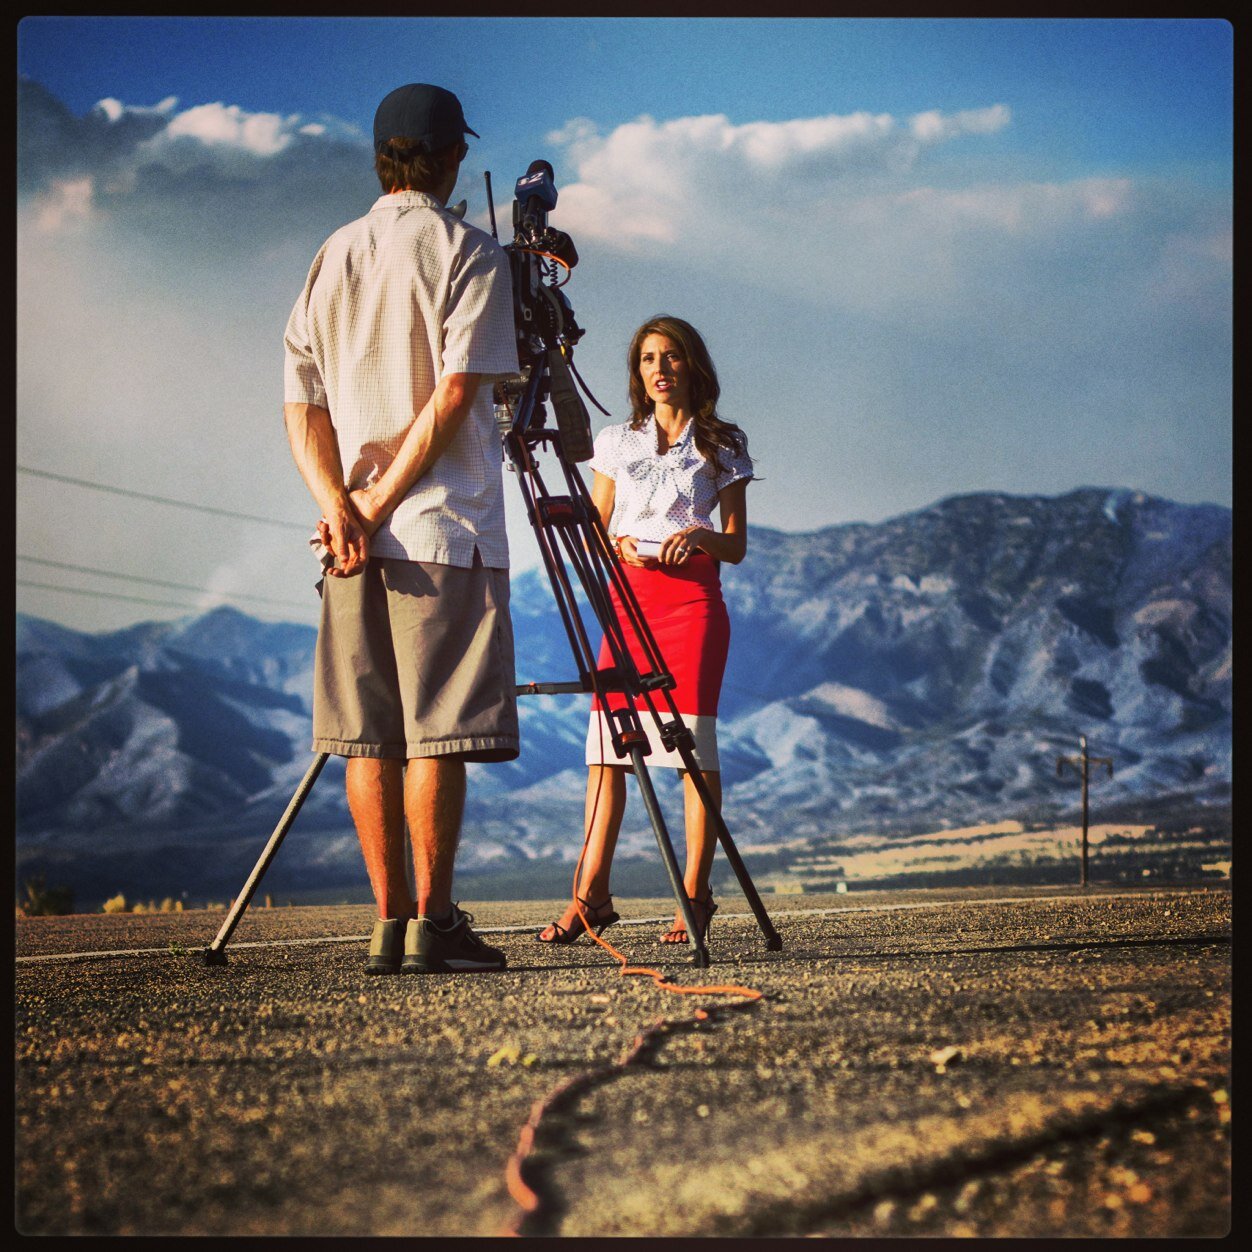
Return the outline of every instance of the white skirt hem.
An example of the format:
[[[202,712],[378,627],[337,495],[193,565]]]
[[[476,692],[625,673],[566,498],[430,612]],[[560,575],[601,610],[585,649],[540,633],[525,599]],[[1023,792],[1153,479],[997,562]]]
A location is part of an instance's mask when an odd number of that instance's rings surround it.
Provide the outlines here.
[[[630,756],[618,757],[614,751],[608,718],[603,711],[595,710],[590,715],[586,746],[586,762],[589,766],[601,764],[630,766]],[[695,759],[702,771],[719,771],[719,766],[715,715],[698,715],[682,714],[682,720],[693,733]],[[641,724],[648,735],[650,751],[643,759],[649,768],[657,766],[680,769],[686,768],[680,752],[665,750],[650,714],[645,712],[640,715]]]

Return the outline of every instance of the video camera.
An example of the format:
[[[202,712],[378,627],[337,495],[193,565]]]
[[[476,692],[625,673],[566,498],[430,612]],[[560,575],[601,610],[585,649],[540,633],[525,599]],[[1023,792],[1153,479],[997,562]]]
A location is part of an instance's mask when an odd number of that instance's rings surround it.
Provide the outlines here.
[[[547,436],[569,462],[587,461],[594,451],[588,412],[574,384],[575,379],[598,409],[607,414],[591,394],[573,366],[573,347],[584,334],[564,293],[560,290],[578,261],[577,250],[569,234],[549,226],[546,215],[556,207],[558,196],[550,163],[536,159],[516,184],[512,214],[514,239],[503,247],[510,261],[520,373],[518,377],[494,384],[494,402],[502,436],[511,433],[537,441]],[[559,441],[545,427],[547,398],[552,401]],[[485,175],[493,236],[497,237],[489,174]]]

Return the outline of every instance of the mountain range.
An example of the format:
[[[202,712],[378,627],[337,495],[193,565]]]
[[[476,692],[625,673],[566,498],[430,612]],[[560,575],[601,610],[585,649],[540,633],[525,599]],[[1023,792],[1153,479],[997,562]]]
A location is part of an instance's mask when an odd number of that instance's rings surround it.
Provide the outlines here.
[[[719,724],[727,819],[739,845],[764,850],[846,835],[891,838],[917,831],[1015,819],[1034,822],[1073,818],[1079,797],[1073,776],[1058,777],[1057,757],[1075,754],[1084,733],[1093,754],[1113,759],[1114,775],[1092,784],[1093,801],[1103,812],[1140,814],[1180,802],[1199,811],[1228,806],[1231,780],[1231,512],[1219,506],[1179,504],[1126,489],[1085,488],[1057,497],[966,494],[878,524],[844,524],[802,534],[753,527],[747,560],[721,571],[733,635]],[[19,876],[40,872],[93,900],[117,891],[223,893],[242,880],[308,766],[314,629],[223,610],[94,636],[19,614],[17,621],[17,823]],[[527,866],[569,863],[580,848],[587,696],[526,696],[520,701],[523,753],[507,765],[473,766],[460,866],[464,873],[522,874]],[[342,764],[334,758],[314,790],[271,875],[278,888],[331,890],[364,880],[341,784]],[[542,569],[515,575],[512,599],[520,682],[575,678],[568,645]],[[633,790],[621,843],[623,855],[656,851],[651,827]],[[653,774],[677,846],[681,849],[681,799],[674,773]]]

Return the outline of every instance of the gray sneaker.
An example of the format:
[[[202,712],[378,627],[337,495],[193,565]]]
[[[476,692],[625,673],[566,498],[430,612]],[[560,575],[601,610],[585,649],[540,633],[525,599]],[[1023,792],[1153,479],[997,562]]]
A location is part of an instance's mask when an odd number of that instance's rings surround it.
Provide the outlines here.
[[[442,927],[423,915],[407,922],[401,971],[407,973],[502,971],[507,965],[505,954],[483,942],[471,929],[472,916],[454,904],[450,921]]]
[[[400,972],[403,950],[405,922],[401,919],[375,919],[365,970],[366,974],[377,975],[394,974]]]

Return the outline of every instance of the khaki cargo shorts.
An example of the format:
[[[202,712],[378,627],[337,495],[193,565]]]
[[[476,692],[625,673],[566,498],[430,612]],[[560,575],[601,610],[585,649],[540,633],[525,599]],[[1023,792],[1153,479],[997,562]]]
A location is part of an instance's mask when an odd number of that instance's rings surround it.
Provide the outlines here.
[[[337,755],[397,759],[456,756],[467,761],[508,761],[519,756],[513,637],[509,612],[509,571],[372,557],[361,574],[347,579],[325,578],[314,674],[313,750]]]

